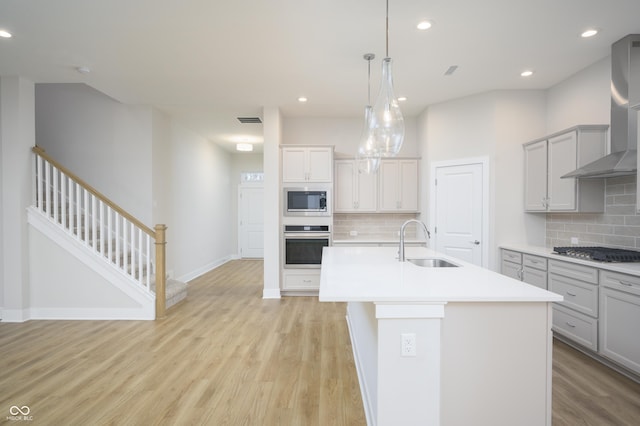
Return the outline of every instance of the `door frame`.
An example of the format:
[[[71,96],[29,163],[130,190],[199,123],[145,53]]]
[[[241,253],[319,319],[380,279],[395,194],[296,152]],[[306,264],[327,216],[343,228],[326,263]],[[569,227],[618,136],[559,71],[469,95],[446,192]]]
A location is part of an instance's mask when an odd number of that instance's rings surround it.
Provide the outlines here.
[[[490,200],[489,183],[490,179],[489,172],[490,161],[488,156],[475,157],[442,161],[435,161],[430,163],[430,180],[429,184],[430,192],[429,223],[429,228],[435,230],[437,225],[435,222],[436,214],[436,189],[435,185],[437,169],[446,167],[461,166],[480,164],[482,167],[482,189],[483,193],[482,202],[482,263],[482,267],[489,268],[489,248],[490,244],[489,237],[489,224],[490,226],[489,213]],[[436,247],[437,243],[438,234],[434,231],[435,240],[433,246]]]

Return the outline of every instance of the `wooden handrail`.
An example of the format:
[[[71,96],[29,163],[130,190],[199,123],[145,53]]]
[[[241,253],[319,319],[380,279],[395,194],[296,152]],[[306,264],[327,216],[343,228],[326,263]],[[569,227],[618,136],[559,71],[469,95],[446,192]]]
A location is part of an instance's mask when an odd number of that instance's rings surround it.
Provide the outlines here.
[[[32,149],[34,153],[44,158],[62,172],[78,183],[91,193],[103,201],[107,205],[134,224],[144,232],[156,239],[156,232],[152,229],[130,214],[114,202],[91,186],[68,169],[59,163],[46,153],[45,150],[35,145]]]

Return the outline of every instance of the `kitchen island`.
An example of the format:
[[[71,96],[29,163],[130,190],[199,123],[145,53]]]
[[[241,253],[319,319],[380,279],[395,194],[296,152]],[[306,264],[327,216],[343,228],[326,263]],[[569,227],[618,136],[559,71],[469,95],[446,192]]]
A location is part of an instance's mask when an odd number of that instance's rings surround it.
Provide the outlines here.
[[[407,258],[442,258],[459,267],[423,267],[397,260],[397,247],[328,247],[323,252],[319,300],[347,302],[347,319],[367,420],[370,425],[551,425],[551,371],[552,365],[551,302],[563,300],[561,296],[467,263],[443,256],[427,248],[407,247]]]

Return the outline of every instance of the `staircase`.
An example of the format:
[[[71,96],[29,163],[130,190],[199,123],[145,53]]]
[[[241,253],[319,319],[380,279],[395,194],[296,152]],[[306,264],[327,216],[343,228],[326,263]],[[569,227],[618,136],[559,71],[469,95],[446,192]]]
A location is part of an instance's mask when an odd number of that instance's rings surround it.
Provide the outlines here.
[[[165,255],[165,225],[158,225],[151,229],[51,158],[40,147],[34,147],[35,160],[34,201],[29,211],[29,222],[72,252],[87,265],[101,271],[101,275],[142,304],[153,303],[149,308],[152,312],[155,304],[155,318],[163,318],[166,309],[183,300],[187,293],[187,284],[166,276]]]

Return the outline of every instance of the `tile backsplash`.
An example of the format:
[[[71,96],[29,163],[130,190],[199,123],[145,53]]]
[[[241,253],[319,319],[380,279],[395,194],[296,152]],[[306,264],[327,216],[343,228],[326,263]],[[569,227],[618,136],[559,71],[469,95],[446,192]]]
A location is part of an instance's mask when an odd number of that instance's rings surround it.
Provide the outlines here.
[[[397,214],[393,213],[387,214],[376,213],[366,214],[361,213],[355,214],[341,213],[343,214],[334,214],[333,221],[333,240],[390,240],[394,241],[399,239],[398,234],[401,226],[406,220],[417,218],[417,214]],[[412,239],[416,237],[416,226],[408,226],[406,230],[406,237]],[[356,231],[358,236],[351,236],[349,231]],[[419,238],[424,238],[420,234]]]
[[[598,245],[619,248],[640,248],[640,215],[636,213],[636,175],[606,179],[605,200],[605,212],[596,214],[588,213],[548,213],[546,220],[546,247],[571,246],[571,237],[578,237],[580,246]]]

